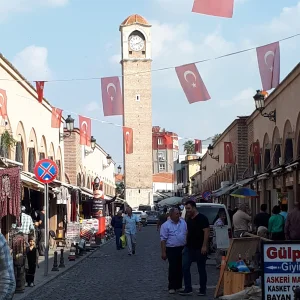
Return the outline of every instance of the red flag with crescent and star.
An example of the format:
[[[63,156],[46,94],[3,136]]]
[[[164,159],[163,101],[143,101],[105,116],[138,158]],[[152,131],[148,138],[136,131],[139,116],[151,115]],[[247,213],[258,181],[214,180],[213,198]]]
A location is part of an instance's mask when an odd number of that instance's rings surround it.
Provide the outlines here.
[[[63,110],[55,107],[52,107],[52,112],[51,123],[51,127],[54,128],[60,128],[61,126],[62,111]]]
[[[45,81],[36,81],[36,88],[38,97],[38,101],[41,103],[42,103],[44,96],[44,87]]]
[[[258,63],[262,84],[263,90],[267,91],[278,86],[280,81],[280,49],[279,42],[277,42],[256,48],[257,54]]]
[[[194,143],[195,151],[194,149],[195,153],[202,153],[202,141],[197,139],[195,139]]]
[[[194,0],[193,9],[192,7],[192,12],[197,13],[208,15],[217,16],[219,17],[232,18],[233,14],[234,0]]]
[[[166,146],[172,145],[173,147],[173,139],[171,135],[166,134],[163,136],[164,140]]]
[[[189,103],[191,104],[196,102],[205,101],[210,99],[210,96],[201,77],[195,64],[193,62],[192,64],[182,65],[184,66],[179,66],[175,68],[178,78],[186,96]]]
[[[80,116],[79,114],[79,119],[80,137],[80,144],[83,145],[90,146],[91,144],[91,119],[86,117]]]
[[[133,152],[133,129],[128,127],[123,127],[123,135],[125,146],[125,150],[126,154],[132,154]]]
[[[123,102],[120,83],[119,77],[116,76],[112,77],[101,78],[101,81],[102,99],[104,116],[108,116],[123,115]]]
[[[260,159],[260,145],[258,141],[256,143],[255,141],[252,145],[253,156],[253,160],[255,165],[259,165]]]
[[[232,144],[231,142],[224,142],[224,163],[226,164],[230,164],[234,163],[233,155],[233,151]]]
[[[5,90],[1,89],[0,90],[0,116],[4,119],[8,118],[7,117],[7,95]]]

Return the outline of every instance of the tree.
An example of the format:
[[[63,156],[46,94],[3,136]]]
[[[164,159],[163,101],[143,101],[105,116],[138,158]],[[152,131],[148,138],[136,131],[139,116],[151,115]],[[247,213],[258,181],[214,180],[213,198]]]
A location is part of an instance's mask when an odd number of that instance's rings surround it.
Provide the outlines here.
[[[195,151],[195,145],[193,141],[191,140],[186,141],[183,145],[184,147],[184,152],[185,150],[187,154],[193,154]]]
[[[120,197],[124,192],[125,188],[124,182],[117,182],[116,185],[116,193],[121,199],[123,197]]]
[[[214,144],[221,135],[220,132],[219,134],[215,134],[212,139],[212,144]]]

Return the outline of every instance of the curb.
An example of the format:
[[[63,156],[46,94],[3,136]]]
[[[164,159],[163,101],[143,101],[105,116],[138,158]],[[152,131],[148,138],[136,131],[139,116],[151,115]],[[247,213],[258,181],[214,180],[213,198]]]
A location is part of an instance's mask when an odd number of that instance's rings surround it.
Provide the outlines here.
[[[23,293],[18,293],[14,295],[13,299],[16,299],[15,296],[23,295],[17,300],[22,300],[27,299],[27,297],[38,289],[49,283],[55,279],[56,279],[65,273],[70,270],[85,259],[87,258],[98,251],[103,247],[110,244],[114,239],[113,238],[108,241],[93,251],[88,252],[85,256],[74,262],[74,264],[73,264],[67,268],[60,270],[62,271],[56,274],[58,275],[51,277],[47,278],[42,282],[36,285],[27,292]]]

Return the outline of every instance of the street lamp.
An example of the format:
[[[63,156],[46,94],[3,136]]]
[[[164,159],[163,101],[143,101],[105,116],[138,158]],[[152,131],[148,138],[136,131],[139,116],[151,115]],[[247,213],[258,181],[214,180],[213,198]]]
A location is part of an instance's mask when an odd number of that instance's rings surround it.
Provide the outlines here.
[[[90,146],[92,150],[90,151],[89,151],[85,149],[84,152],[85,156],[87,156],[92,153],[93,153],[96,147],[96,140],[92,135],[91,137],[91,141],[90,139],[91,146]]]
[[[264,91],[257,90],[257,93],[253,96],[255,103],[256,110],[260,112],[260,113],[263,117],[267,117],[270,121],[272,121],[276,123],[276,109],[267,113],[263,113],[263,112],[265,108],[265,100],[268,94]]]
[[[70,116],[72,115],[68,115],[67,119],[65,120],[66,126],[67,127],[63,128],[67,130],[67,133],[66,134],[62,133],[59,132],[59,138],[60,142],[64,140],[64,138],[70,137],[72,132],[73,132],[74,128],[74,122],[75,120]]]
[[[219,162],[219,155],[215,156],[213,156],[213,147],[210,143],[208,147],[207,150],[208,148],[208,153],[211,158]]]
[[[122,173],[121,172],[122,167],[119,165],[117,169],[118,169],[118,174]]]
[[[112,161],[112,157],[108,154],[106,157],[107,164],[105,166],[102,162],[103,166],[103,170],[109,167]]]

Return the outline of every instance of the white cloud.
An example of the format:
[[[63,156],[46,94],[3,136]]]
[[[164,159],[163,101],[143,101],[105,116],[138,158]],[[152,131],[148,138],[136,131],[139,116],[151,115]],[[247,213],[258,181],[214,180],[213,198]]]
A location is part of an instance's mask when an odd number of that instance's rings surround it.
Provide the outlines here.
[[[91,112],[95,111],[100,110],[100,106],[98,102],[94,101],[91,102],[86,105],[86,108],[85,108],[87,112]]]
[[[11,14],[15,13],[26,12],[30,12],[37,8],[38,7],[42,6],[59,7],[67,5],[69,2],[69,0],[0,0],[0,21],[2,21],[8,18]]]
[[[43,47],[39,47],[34,45],[27,47],[17,54],[13,59],[13,63],[20,72],[25,75],[28,80],[49,80],[51,77],[51,71],[49,67],[47,59],[48,59],[48,52],[47,48]]]

